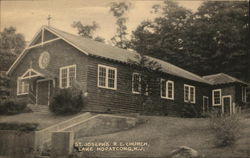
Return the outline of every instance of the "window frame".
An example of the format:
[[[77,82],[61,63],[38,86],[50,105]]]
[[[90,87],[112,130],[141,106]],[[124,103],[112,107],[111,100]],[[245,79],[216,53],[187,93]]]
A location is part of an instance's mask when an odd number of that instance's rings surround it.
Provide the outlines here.
[[[97,87],[102,88],[114,90],[117,90],[117,68],[105,65],[99,64],[98,63],[97,78]],[[100,67],[101,67],[105,68],[106,72],[105,77],[105,86],[100,85],[99,82],[99,77]],[[114,70],[115,74],[114,72],[114,87],[109,87],[109,78],[108,74],[109,76],[108,71],[110,70]]]
[[[22,77],[18,77],[17,80],[17,96],[24,95],[25,95],[29,94],[29,87],[27,92],[21,92],[24,90],[20,91],[20,87],[19,87],[21,82],[22,85],[23,83],[22,88],[25,89],[25,81],[20,78]],[[27,83],[28,87],[30,86],[29,83]]]
[[[242,87],[242,102],[246,102],[247,100],[247,96],[246,94],[247,90],[246,92],[247,88],[243,86]]]
[[[132,75],[132,93],[135,94],[140,94],[141,92],[141,74],[136,72],[133,72]],[[139,86],[138,84],[139,88],[138,86],[139,91],[137,92],[138,91],[134,91],[134,75],[138,75],[139,77]]]
[[[167,99],[174,100],[174,81],[170,80],[169,80],[167,81],[166,82],[166,97]],[[172,97],[169,97],[169,92],[168,94],[169,90],[168,92],[169,88],[168,83],[171,83],[172,85],[172,92],[171,90],[172,94]]]
[[[76,77],[77,71],[76,64],[72,64],[74,65],[71,65],[60,67],[59,72],[59,87],[62,89],[73,87],[68,84],[70,84],[69,79],[70,81],[69,76],[69,69],[73,67],[75,69],[75,73],[74,78],[76,81]],[[67,71],[66,86],[67,87],[62,87],[62,71],[66,69]]]
[[[213,106],[221,106],[222,104],[222,89],[213,89],[212,92],[212,100]],[[219,92],[220,94],[220,103],[219,104],[215,104],[215,97],[214,96],[215,92]]]
[[[174,87],[174,81],[170,80],[161,79],[160,82],[161,82],[160,85],[160,91],[161,95],[160,93],[161,97],[161,98],[165,99],[174,100],[174,90],[175,92]],[[172,85],[172,97],[169,97],[169,93],[168,92],[169,88],[168,83],[171,83]],[[165,82],[165,96],[162,95],[162,82]]]
[[[206,102],[204,102],[206,98],[207,100],[207,107],[209,107],[209,97],[207,96],[203,96],[202,105],[203,105],[202,108],[204,113],[205,111],[205,107],[204,103]]]
[[[186,84],[184,84],[184,102],[188,103],[192,103],[195,104],[196,102],[196,87],[192,85]],[[194,90],[193,101],[191,101],[191,88],[195,89]],[[186,94],[185,90],[186,86],[188,89],[188,100],[186,100],[185,95]]]

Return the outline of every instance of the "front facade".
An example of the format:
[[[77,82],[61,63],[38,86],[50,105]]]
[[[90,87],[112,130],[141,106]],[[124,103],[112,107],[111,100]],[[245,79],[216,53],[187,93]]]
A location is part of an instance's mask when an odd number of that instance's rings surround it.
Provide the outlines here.
[[[236,107],[246,102],[246,98],[239,97],[246,95],[245,88],[247,84],[243,82],[238,82],[215,84],[205,77],[201,77],[186,71],[171,64],[157,59],[152,59],[157,61],[162,67],[162,71],[157,71],[151,75],[156,78],[155,83],[147,86],[152,87],[152,93],[141,95],[141,75],[138,66],[129,63],[128,60],[134,60],[135,52],[131,52],[86,39],[49,27],[45,26],[37,33],[31,43],[22,53],[8,71],[11,81],[11,96],[28,102],[40,106],[45,105],[49,105],[53,97],[59,89],[74,87],[80,89],[87,100],[87,104],[84,110],[98,112],[138,112],[142,110],[140,104],[145,95],[153,101],[159,111],[165,114],[171,115],[175,115],[177,110],[184,104],[193,105],[202,111],[205,111],[212,107],[220,107],[223,112],[233,113],[236,112]]]

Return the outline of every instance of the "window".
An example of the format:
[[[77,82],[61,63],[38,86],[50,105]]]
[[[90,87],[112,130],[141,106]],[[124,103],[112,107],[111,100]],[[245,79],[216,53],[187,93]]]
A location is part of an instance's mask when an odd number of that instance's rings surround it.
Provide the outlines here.
[[[195,93],[195,87],[190,85],[184,84],[184,102],[196,103],[195,102],[195,98],[196,100]]]
[[[22,80],[19,78],[18,77],[17,84],[17,95],[21,95],[28,94],[29,90],[29,82],[26,80]]]
[[[217,89],[212,91],[213,102],[213,106],[221,105],[221,89]]]
[[[203,96],[203,112],[207,112],[209,108],[209,100],[207,96]]]
[[[98,87],[110,89],[116,89],[117,85],[117,69],[115,68],[103,65],[100,65],[99,63],[98,68]]]
[[[161,96],[162,98],[171,99],[173,100],[174,98],[174,82],[169,80],[167,81],[166,82],[163,78],[161,81]]]
[[[71,65],[69,66],[61,67],[60,70],[60,77],[59,82],[60,88],[67,88],[72,87],[73,84],[76,78],[76,65]]]
[[[132,76],[132,93],[139,94],[141,91],[141,75],[138,73],[133,73]]]
[[[246,87],[242,87],[242,102],[246,102]]]

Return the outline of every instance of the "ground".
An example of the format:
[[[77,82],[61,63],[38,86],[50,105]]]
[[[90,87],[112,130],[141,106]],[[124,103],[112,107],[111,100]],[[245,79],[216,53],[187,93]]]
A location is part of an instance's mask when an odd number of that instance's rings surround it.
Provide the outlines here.
[[[0,115],[0,123],[3,122],[13,122],[30,123],[39,123],[38,130],[41,129],[48,127],[52,125],[54,125],[62,121],[64,121],[71,118],[76,116],[79,115],[79,114],[67,116],[57,116],[51,113],[47,112],[33,112],[29,113],[23,113],[15,115]]]
[[[171,151],[175,149],[179,146],[187,146],[192,148],[196,150],[200,153],[206,158],[245,158],[250,157],[250,117],[245,117],[241,119],[242,127],[242,133],[240,137],[234,146],[222,148],[216,148],[214,144],[214,136],[209,126],[209,119],[205,118],[194,119],[167,117],[145,117],[143,118],[149,121],[136,127],[132,129],[115,133],[91,137],[87,137],[77,140],[79,142],[102,142],[106,141],[111,142],[132,142],[137,141],[144,142],[148,142],[149,146],[144,152],[139,151],[127,152],[122,151],[94,152],[82,152],[77,154],[86,157],[89,155],[93,156],[116,157],[166,157]]]

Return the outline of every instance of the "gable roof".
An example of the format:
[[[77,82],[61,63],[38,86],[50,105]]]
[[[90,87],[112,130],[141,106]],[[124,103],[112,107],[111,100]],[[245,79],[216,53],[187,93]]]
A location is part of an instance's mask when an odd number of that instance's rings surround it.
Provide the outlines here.
[[[239,83],[243,84],[248,85],[248,83],[243,81],[231,76],[224,73],[218,73],[220,74],[216,74],[204,76],[202,77],[207,80],[214,85],[224,84],[233,83]]]
[[[43,26],[43,29],[45,29],[59,37],[61,39],[73,46],[80,51],[87,55],[90,55],[108,59],[124,63],[129,63],[129,60],[136,61],[139,59],[135,57],[139,54],[136,52],[123,49],[109,45],[79,36],[68,33],[49,26]],[[185,70],[170,63],[162,60],[147,56],[151,59],[155,61],[161,66],[161,71],[172,75],[191,80],[199,82],[204,83],[210,84],[211,83],[200,76]],[[9,70],[8,73],[10,73],[12,69],[16,66],[12,66]],[[21,61],[21,58],[16,59]],[[14,64],[18,62],[17,60]]]

